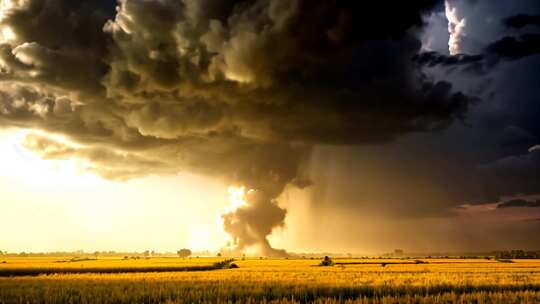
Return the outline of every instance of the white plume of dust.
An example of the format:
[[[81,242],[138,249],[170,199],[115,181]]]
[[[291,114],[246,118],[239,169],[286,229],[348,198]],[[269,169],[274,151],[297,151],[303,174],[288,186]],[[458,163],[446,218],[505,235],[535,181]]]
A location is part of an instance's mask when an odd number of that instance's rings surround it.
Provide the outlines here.
[[[445,14],[448,21],[449,41],[448,43],[450,55],[456,55],[462,53],[461,46],[462,37],[466,36],[465,30],[466,24],[466,18],[459,18],[457,12],[457,8],[452,6],[449,0],[445,0]]]
[[[222,250],[224,254],[236,256],[248,253],[271,257],[284,257],[288,256],[285,250],[275,249],[271,246],[267,238],[275,228],[283,227],[286,214],[286,210],[278,206],[277,202],[266,194],[261,190],[252,190],[246,191],[246,187],[235,187],[231,186],[229,189],[229,200],[231,204],[222,216],[224,230],[232,237],[232,243]]]

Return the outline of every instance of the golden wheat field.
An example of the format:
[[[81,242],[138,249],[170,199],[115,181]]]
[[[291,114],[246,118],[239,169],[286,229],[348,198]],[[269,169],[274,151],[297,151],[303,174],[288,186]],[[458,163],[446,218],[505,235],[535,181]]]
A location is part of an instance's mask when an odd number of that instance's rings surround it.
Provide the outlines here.
[[[46,258],[10,258],[0,265],[0,303],[261,303],[472,303],[540,303],[540,260],[514,260],[510,263],[483,259],[426,259],[419,263],[412,260],[337,259],[335,266],[319,267],[320,259],[237,259],[232,262],[240,268],[232,269],[219,269],[213,266],[224,259],[216,258],[156,258],[133,260],[118,258],[103,258],[79,261],[60,257]],[[380,263],[390,264],[354,264],[350,263]]]

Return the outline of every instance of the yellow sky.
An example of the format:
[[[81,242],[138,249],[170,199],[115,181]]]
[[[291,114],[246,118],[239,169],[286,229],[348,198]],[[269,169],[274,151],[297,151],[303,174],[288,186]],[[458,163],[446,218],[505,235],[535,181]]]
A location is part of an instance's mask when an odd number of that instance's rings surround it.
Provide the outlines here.
[[[227,206],[227,185],[212,179],[185,173],[170,177],[151,177],[123,182],[112,182],[81,171],[73,161],[44,161],[28,153],[20,144],[25,132],[12,130],[0,132],[0,232],[0,250],[17,251],[92,250],[175,250],[182,247],[188,247],[196,250],[209,249],[214,250],[222,246],[226,237],[219,222],[220,216]]]

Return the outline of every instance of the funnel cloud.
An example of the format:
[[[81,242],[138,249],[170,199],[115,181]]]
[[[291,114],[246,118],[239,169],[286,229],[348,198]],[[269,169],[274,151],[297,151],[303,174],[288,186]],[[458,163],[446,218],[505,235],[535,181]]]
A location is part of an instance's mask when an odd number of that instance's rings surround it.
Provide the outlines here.
[[[233,211],[223,215],[224,225],[224,230],[233,237],[233,243],[232,254],[239,255],[251,247],[255,247],[259,254],[271,257],[282,257],[287,256],[286,250],[279,250],[272,248],[267,238],[272,232],[274,228],[283,227],[286,214],[286,211],[278,206],[277,202],[260,190],[249,190],[246,195],[246,204]]]

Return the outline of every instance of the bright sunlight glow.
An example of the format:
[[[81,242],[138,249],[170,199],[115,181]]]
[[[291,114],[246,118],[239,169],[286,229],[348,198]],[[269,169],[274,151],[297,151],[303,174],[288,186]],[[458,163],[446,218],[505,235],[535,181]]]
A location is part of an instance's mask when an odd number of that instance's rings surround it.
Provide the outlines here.
[[[43,160],[37,155],[26,149],[23,144],[25,137],[33,132],[28,130],[24,130],[14,133],[10,133],[5,139],[0,142],[0,157],[3,161],[1,165],[1,174],[28,184],[39,184],[46,188],[52,185],[69,185],[73,186],[80,185],[95,185],[104,183],[104,180],[92,174],[85,172],[83,168],[83,164],[79,161],[74,159],[58,160]]]
[[[233,212],[239,208],[243,206],[247,205],[246,198],[246,192],[245,187],[241,186],[242,187],[230,186],[228,187],[229,199],[230,205],[225,209],[226,213]]]
[[[75,158],[60,160],[44,160],[25,148],[24,142],[27,135],[34,134],[34,130],[12,130],[0,130],[0,231],[11,231],[0,235],[0,244],[4,244],[2,249],[11,251],[102,250],[122,250],[131,251],[144,249],[175,252],[179,249],[187,247],[193,250],[217,250],[225,244],[227,236],[218,220],[228,204],[226,194],[227,186],[219,181],[205,177],[184,173],[172,176],[160,177],[151,176],[122,182],[109,181],[86,171],[84,162]],[[66,140],[44,132],[43,135],[61,142]],[[241,200],[243,191],[237,190],[234,196]],[[241,203],[235,199],[237,206]],[[65,142],[72,146],[76,144]]]

